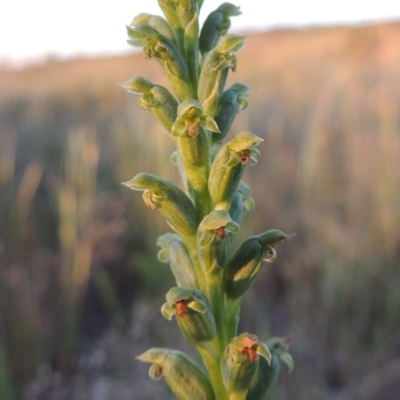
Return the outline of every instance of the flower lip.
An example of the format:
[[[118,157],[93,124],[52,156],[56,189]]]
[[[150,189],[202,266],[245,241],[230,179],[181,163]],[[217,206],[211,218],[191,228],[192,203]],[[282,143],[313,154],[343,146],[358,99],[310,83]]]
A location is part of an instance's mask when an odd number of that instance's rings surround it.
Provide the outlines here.
[[[242,353],[246,355],[250,361],[256,361],[260,358],[259,357],[257,353],[257,345],[254,345],[250,347],[245,347],[242,352]]]
[[[163,373],[163,369],[162,366],[158,365],[157,364],[154,371],[155,375],[156,378],[161,377],[162,377]]]
[[[225,228],[225,226],[221,226],[221,227],[214,229],[214,231],[216,235],[216,237],[220,240],[227,238],[230,235],[227,232]]]
[[[185,126],[187,127],[189,136],[195,137],[197,136],[199,132],[199,128],[201,124],[201,120],[202,119],[198,118],[194,121],[185,121]]]
[[[244,149],[246,150],[242,150],[239,154],[240,158],[240,162],[243,164],[244,164],[250,159],[251,155],[250,150],[248,149]]]
[[[186,300],[180,300],[175,303],[176,307],[176,316],[179,317],[184,317],[189,315],[189,312],[187,304],[189,302]]]

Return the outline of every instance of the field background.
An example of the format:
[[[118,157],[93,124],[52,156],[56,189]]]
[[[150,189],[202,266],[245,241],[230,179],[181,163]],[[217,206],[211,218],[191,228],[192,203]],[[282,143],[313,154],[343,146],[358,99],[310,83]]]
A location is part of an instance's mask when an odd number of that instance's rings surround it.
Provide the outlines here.
[[[153,383],[147,376],[148,366],[137,362],[133,357],[151,346],[178,348],[190,352],[173,322],[165,321],[158,311],[173,280],[167,268],[157,261],[155,239],[169,229],[159,214],[145,208],[139,194],[119,185],[144,170],[178,182],[175,168],[169,161],[172,145],[151,114],[140,110],[134,95],[130,95],[116,85],[137,74],[166,85],[155,64],[134,53],[128,56],[98,59],[48,60],[45,64],[18,70],[0,69],[0,400],[122,400],[173,399],[163,382]],[[245,217],[236,245],[249,236],[275,227],[297,236],[278,247],[278,261],[265,266],[252,290],[245,295],[240,330],[257,333],[261,340],[293,333],[294,372],[289,376],[284,367],[271,400],[396,400],[400,395],[400,22],[366,26],[281,30],[251,34],[246,48],[238,56],[238,70],[229,78],[250,84],[249,108],[239,114],[231,133],[248,130],[264,138],[259,164],[246,168],[245,181],[251,184],[256,208]]]

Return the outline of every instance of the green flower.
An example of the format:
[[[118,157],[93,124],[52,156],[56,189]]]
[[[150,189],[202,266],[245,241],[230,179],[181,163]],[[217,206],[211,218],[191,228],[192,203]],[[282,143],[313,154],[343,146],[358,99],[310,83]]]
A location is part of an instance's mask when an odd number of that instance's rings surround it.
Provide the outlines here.
[[[126,186],[134,190],[144,191],[143,196],[144,201],[147,206],[152,209],[157,208],[165,218],[170,227],[178,233],[184,235],[194,235],[197,230],[197,214],[192,202],[183,191],[168,181],[151,174],[145,173],[139,173],[130,181],[123,183]]]
[[[235,83],[222,93],[222,94],[219,100],[215,117],[215,121],[219,127],[220,133],[211,135],[213,143],[220,143],[226,137],[239,110],[247,108],[248,103],[246,99],[250,89],[247,85],[240,83]]]
[[[280,362],[281,360],[286,363],[289,368],[289,373],[293,368],[293,360],[291,356],[288,352],[289,347],[293,339],[291,335],[290,337],[274,338],[267,341],[267,344],[271,352],[272,357],[270,364],[263,359],[260,359],[259,369],[256,376],[249,387],[246,400],[262,400],[268,392],[275,384],[278,378],[280,371]]]
[[[163,35],[149,24],[143,22],[133,27],[127,25],[127,30],[129,38],[128,43],[135,47],[141,47],[146,58],[156,60],[160,66],[164,74],[166,75],[179,99],[183,100],[191,97],[191,92],[189,82],[189,74],[187,65],[185,60],[174,41],[168,37]]]
[[[142,109],[151,111],[168,133],[170,133],[172,127],[176,119],[177,113],[178,103],[168,90],[162,86],[156,85],[142,77],[134,77],[129,80],[119,85],[129,92],[139,95],[138,102]]]
[[[247,390],[256,376],[259,368],[260,356],[270,363],[271,359],[271,354],[267,345],[259,341],[257,336],[247,333],[244,333],[232,339],[226,348],[221,358],[221,371],[224,385],[229,392],[242,392]]]
[[[198,83],[198,97],[204,108],[205,114],[210,116],[214,116],[216,112],[219,97],[224,89],[229,68],[235,72],[237,61],[235,54],[243,48],[248,37],[229,34],[222,37],[215,48],[208,53],[204,60],[201,70]]]
[[[230,17],[241,15],[240,8],[230,3],[223,3],[215,10],[209,14],[204,23],[201,31],[199,40],[200,44],[200,50],[202,54],[206,53],[213,49],[216,45],[221,36],[226,35],[231,25]]]
[[[228,212],[224,210],[214,210],[203,219],[199,225],[197,236],[197,246],[200,260],[206,271],[208,271],[217,266],[221,267],[224,265],[229,246],[229,234],[237,232],[239,228],[238,224],[232,220]]]
[[[215,158],[211,167],[208,185],[211,198],[215,203],[217,208],[229,210],[231,202],[237,190],[245,168],[245,165],[250,158],[255,164],[259,157],[259,151],[255,148],[263,139],[249,132],[242,132],[233,139],[222,146]]]
[[[166,233],[158,238],[157,245],[161,247],[161,249],[158,253],[158,257],[159,261],[170,264],[170,267],[178,286],[183,287],[199,288],[199,285],[192,260],[187,250],[187,249],[179,235],[171,233]]]
[[[177,118],[171,129],[171,134],[176,137],[180,137],[186,134],[195,138],[199,133],[199,128],[202,126],[210,131],[217,133],[219,132],[218,126],[212,117],[204,115],[203,107],[199,101],[191,99],[188,99],[179,104],[177,112]]]
[[[215,398],[213,390],[209,380],[202,368],[191,358],[182,352],[163,348],[152,348],[137,357],[140,361],[151,363],[149,374],[152,379],[158,380],[164,378],[174,394],[181,400],[214,400]]]
[[[231,298],[235,299],[243,295],[255,279],[262,265],[263,261],[271,262],[276,259],[276,252],[273,245],[288,239],[292,239],[293,235],[287,235],[279,230],[273,229],[262,234],[248,238],[240,247],[230,259],[225,266],[223,272],[223,279],[226,294]]]
[[[216,323],[210,306],[206,297],[201,291],[189,288],[175,287],[170,290],[166,296],[167,302],[163,305],[161,310],[164,317],[170,320],[175,313],[178,324],[185,337],[189,342],[194,343],[212,340],[216,333]]]

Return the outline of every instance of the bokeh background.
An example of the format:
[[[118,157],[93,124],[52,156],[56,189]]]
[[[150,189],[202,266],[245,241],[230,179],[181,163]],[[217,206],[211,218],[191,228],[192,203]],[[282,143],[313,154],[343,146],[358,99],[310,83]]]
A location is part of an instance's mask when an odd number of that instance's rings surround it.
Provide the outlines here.
[[[119,184],[144,170],[179,183],[176,168],[170,163],[171,143],[152,115],[139,109],[136,99],[115,84],[139,74],[155,82],[168,85],[154,63],[143,58],[139,53],[103,58],[48,59],[45,63],[16,69],[2,65],[0,75],[0,400],[142,400],[173,398],[164,382],[152,382],[147,376],[148,366],[135,360],[135,356],[151,346],[179,348],[192,354],[191,348],[183,341],[174,321],[165,321],[159,311],[173,280],[167,267],[157,261],[155,239],[169,229],[159,214],[145,208],[140,195]],[[244,180],[250,184],[257,207],[247,215],[235,240],[236,246],[248,236],[273,228],[298,235],[278,247],[278,259],[272,264],[265,265],[251,291],[245,295],[240,330],[257,333],[261,339],[292,334],[295,369],[289,376],[284,367],[271,400],[395,400],[400,398],[400,27],[399,21],[358,26],[318,27],[306,29],[280,29],[250,34],[247,46],[238,56],[238,69],[229,79],[250,84],[249,108],[239,113],[231,135],[247,129],[262,137],[260,163],[247,168]]]

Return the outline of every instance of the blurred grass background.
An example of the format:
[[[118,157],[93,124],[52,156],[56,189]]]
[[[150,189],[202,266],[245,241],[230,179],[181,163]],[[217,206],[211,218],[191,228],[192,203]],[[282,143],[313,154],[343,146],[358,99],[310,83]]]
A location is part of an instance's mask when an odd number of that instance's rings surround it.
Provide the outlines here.
[[[155,64],[136,54],[128,56],[101,59],[49,60],[46,64],[17,70],[0,68],[0,399],[56,400],[61,399],[114,400],[172,398],[164,383],[154,383],[147,378],[147,366],[136,361],[133,357],[151,346],[166,346],[190,351],[173,322],[164,321],[158,311],[173,280],[167,268],[156,260],[155,238],[169,229],[160,216],[145,208],[140,196],[119,185],[144,170],[178,182],[176,169],[169,161],[173,146],[152,115],[140,111],[135,98],[116,85],[137,74],[166,85]],[[264,138],[259,165],[247,169],[245,179],[252,187],[256,207],[245,219],[236,245],[250,235],[274,228],[297,234],[295,239],[278,247],[278,260],[264,268],[252,290],[245,296],[240,329],[257,333],[262,341],[271,336],[295,335],[292,352],[296,368],[289,377],[284,369],[272,399],[363,400],[400,398],[400,81],[400,23],[389,23],[368,26],[280,30],[250,35],[247,47],[238,56],[238,70],[230,79],[251,85],[250,107],[239,114],[231,134],[247,129]]]

